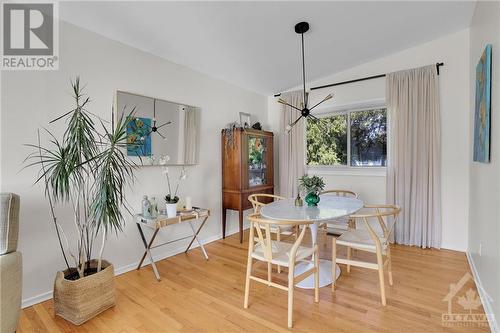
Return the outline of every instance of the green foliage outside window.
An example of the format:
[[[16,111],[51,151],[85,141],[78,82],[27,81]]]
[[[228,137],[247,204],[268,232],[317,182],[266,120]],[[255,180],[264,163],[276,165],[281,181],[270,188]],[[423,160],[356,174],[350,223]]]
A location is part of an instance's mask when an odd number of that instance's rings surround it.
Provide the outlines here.
[[[348,114],[343,114],[326,117],[320,121],[308,119],[306,132],[307,150],[307,165],[339,165],[362,166],[385,166],[387,154],[387,131],[386,108],[357,111],[353,111]],[[350,164],[348,161],[348,145],[350,145]]]
[[[308,120],[306,137],[307,143],[307,165],[347,165],[347,115],[341,115],[323,118],[321,122],[317,120]]]
[[[387,137],[386,132],[386,109],[374,109],[356,112],[352,112],[350,115],[351,129],[350,133],[351,137],[351,166],[386,166],[387,149],[386,144]]]

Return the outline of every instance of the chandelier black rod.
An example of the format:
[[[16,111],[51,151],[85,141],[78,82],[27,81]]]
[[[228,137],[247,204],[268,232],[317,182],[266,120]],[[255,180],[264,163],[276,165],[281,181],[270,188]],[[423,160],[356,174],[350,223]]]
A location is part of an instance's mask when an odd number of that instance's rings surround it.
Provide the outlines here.
[[[306,94],[306,87],[305,68],[305,61],[304,42],[304,35],[302,32],[301,36],[302,48],[302,67],[303,85],[303,103],[304,107],[307,107]]]
[[[363,81],[380,78],[384,77],[388,74],[379,74],[381,75],[377,75],[361,78],[350,80],[335,83],[314,87],[313,87],[309,90],[315,90],[330,87],[336,86],[353,83]],[[439,76],[440,74],[440,67],[445,65],[444,64],[443,62],[439,62],[441,63],[436,63],[437,73]],[[278,97],[282,95],[279,93],[274,95],[274,97]]]

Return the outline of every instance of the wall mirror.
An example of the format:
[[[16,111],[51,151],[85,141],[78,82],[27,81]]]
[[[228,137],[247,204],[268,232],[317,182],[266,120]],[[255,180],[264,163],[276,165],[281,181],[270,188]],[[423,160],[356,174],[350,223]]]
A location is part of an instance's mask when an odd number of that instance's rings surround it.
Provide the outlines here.
[[[193,165],[198,163],[199,149],[199,126],[200,108],[184,104],[177,103],[160,99],[122,91],[116,91],[115,102],[118,116],[128,116],[135,107],[135,114],[129,121],[127,127],[127,143],[126,154],[139,164],[146,165],[158,165],[161,157],[167,155],[171,158],[167,161],[167,165]]]

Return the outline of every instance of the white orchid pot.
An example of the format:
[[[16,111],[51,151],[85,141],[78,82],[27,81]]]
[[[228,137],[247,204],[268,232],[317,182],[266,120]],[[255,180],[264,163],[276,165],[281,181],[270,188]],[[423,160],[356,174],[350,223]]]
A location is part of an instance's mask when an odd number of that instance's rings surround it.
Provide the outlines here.
[[[177,214],[177,203],[166,203],[166,213],[167,217],[172,218],[170,217],[175,217]]]

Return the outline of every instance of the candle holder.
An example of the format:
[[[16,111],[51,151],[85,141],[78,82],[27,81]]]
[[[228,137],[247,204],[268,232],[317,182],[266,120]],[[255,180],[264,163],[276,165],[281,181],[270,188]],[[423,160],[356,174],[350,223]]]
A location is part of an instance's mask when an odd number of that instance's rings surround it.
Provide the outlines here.
[[[303,201],[301,197],[300,196],[300,189],[298,189],[297,194],[297,196],[295,200],[295,206],[299,207],[303,206]]]

